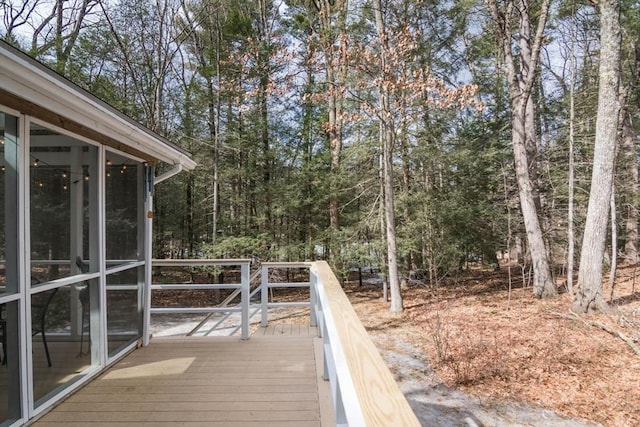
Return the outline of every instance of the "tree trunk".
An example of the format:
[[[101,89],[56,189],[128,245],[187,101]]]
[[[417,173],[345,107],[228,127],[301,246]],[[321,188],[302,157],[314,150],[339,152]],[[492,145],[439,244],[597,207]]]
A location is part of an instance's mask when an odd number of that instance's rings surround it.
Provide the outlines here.
[[[403,105],[402,112],[403,112],[400,148],[402,164],[402,190],[406,200],[403,204],[403,222],[407,224],[414,222],[411,215],[410,203],[407,201],[412,199],[411,190],[411,168],[410,164],[411,160],[410,154],[408,137],[409,131],[407,124],[408,123],[405,104]],[[407,273],[414,269],[414,263],[413,248],[406,252],[405,265]]]
[[[516,103],[513,108],[514,112],[514,117],[512,121],[512,135],[516,175],[518,185],[520,202],[533,269],[533,294],[538,297],[549,297],[557,294],[548,259],[548,253],[543,237],[543,232],[540,220],[538,215],[539,201],[537,197],[536,182],[531,176],[530,156],[527,149],[526,136],[523,141],[523,135],[527,135],[526,115],[523,108]],[[515,114],[518,110],[522,114]]]
[[[403,311],[403,305],[398,273],[397,247],[395,225],[394,187],[393,182],[393,165],[394,135],[388,85],[383,83],[380,88],[380,109],[381,123],[380,130],[383,140],[383,172],[387,251],[388,271],[388,276],[391,301],[390,312],[399,312]],[[389,77],[386,72],[386,57],[389,51],[386,31],[382,14],[382,8],[380,0],[374,0],[374,6],[375,18],[378,35],[381,44],[380,57],[383,81],[388,81]]]
[[[596,130],[591,188],[581,253],[577,290],[572,307],[575,312],[608,311],[608,306],[603,297],[603,259],[605,251],[611,194],[614,179],[616,146],[620,105],[619,96],[621,35],[619,17],[619,0],[604,0],[600,2],[600,53],[598,107],[596,123]]]
[[[330,149],[330,180],[329,211],[330,229],[334,236],[337,236],[340,228],[339,213],[339,176],[343,143],[342,138],[343,119],[342,117],[344,80],[346,76],[346,58],[344,58],[346,51],[345,43],[346,13],[348,5],[348,0],[335,1],[329,0],[316,0],[314,4],[320,16],[322,38],[321,44],[326,63],[326,78],[328,85],[328,120],[327,133]],[[334,257],[339,245],[332,245],[330,256]],[[332,17],[332,9],[336,9],[337,17],[337,23]],[[339,40],[339,46],[336,52],[335,44],[335,39]]]
[[[204,6],[201,12],[196,13],[197,18],[192,18],[192,14],[185,1],[180,1],[184,17],[189,26],[189,32],[194,44],[199,67],[198,72],[206,83],[207,119],[208,136],[212,146],[212,210],[211,243],[215,245],[217,237],[220,207],[219,198],[219,153],[220,139],[219,132],[222,103],[221,98],[221,60],[220,56],[221,44],[221,31],[220,12],[211,5]],[[203,28],[199,31],[195,30],[199,27]],[[214,88],[214,81],[218,83]]]
[[[519,191],[521,209],[524,220],[534,275],[533,286],[534,295],[538,297],[549,297],[557,294],[549,266],[548,253],[544,240],[542,226],[538,215],[539,209],[538,187],[535,160],[537,153],[537,137],[535,129],[535,111],[531,97],[550,3],[549,0],[544,0],[540,6],[534,35],[531,30],[533,26],[529,4],[524,0],[505,1],[500,11],[496,0],[488,0],[493,21],[496,38],[504,58],[504,71],[508,81],[510,94],[512,101],[512,139],[516,174]],[[518,49],[514,49],[512,41],[515,37],[518,41]],[[517,26],[512,23],[513,18],[518,20]],[[512,28],[517,28],[516,34],[511,34]]]
[[[379,169],[379,201],[380,238],[382,242],[386,242],[386,227],[385,206],[384,199],[385,201],[384,168],[384,155],[382,154],[384,145],[382,141],[382,133],[381,131],[379,136],[380,142]],[[388,261],[387,250],[383,248],[382,250],[380,271],[382,280],[383,292],[383,302],[385,303],[389,302],[388,282]]]
[[[615,193],[615,186],[611,192],[610,204],[611,232],[611,258],[609,280],[609,284],[611,292],[611,299],[613,299],[613,292],[614,288],[617,269],[617,218],[616,214]]]
[[[635,264],[638,262],[638,210],[634,200],[638,193],[639,187],[639,178],[637,156],[635,145],[635,132],[631,120],[631,116],[625,109],[622,125],[621,153],[624,158],[624,176],[625,180],[624,187],[628,192],[626,203],[625,240],[625,261]]]
[[[569,90],[569,150],[568,191],[567,224],[567,238],[568,242],[566,270],[566,280],[567,292],[573,296],[573,283],[575,250],[575,235],[574,212],[575,176],[575,157],[574,153],[575,139],[575,93],[577,70],[575,51],[575,21],[572,25],[571,43],[570,64],[571,80]]]
[[[399,312],[403,311],[403,304],[398,275],[397,244],[396,240],[394,195],[393,180],[393,135],[392,130],[388,124],[385,128],[384,139],[385,143],[384,150],[384,177],[385,199],[386,238],[387,242],[388,274],[389,286],[391,299],[390,312]]]

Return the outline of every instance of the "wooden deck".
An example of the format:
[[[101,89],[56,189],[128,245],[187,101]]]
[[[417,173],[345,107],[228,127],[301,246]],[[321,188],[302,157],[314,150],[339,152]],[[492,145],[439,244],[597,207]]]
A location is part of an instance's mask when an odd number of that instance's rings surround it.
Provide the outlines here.
[[[321,379],[322,372],[321,343],[312,327],[289,325],[274,325],[260,330],[247,341],[232,337],[173,337],[152,339],[149,346],[134,351],[101,376],[84,387],[34,423],[36,427],[57,426],[214,426],[262,426],[295,427],[335,425],[330,399],[329,383]]]

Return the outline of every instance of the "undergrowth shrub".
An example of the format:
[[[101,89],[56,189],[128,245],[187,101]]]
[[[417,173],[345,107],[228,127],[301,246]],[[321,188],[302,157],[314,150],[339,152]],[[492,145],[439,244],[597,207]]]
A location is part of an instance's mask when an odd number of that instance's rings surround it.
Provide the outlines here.
[[[495,378],[507,378],[506,360],[509,344],[495,335],[489,335],[491,331],[474,335],[462,325],[455,325],[439,311],[427,320],[428,332],[435,357],[435,362],[443,368],[455,385],[468,385]]]

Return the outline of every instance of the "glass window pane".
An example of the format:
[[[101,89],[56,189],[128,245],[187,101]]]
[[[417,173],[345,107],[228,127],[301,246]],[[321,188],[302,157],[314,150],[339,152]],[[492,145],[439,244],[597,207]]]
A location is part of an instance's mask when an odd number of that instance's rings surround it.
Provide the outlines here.
[[[0,294],[18,292],[18,270],[17,259],[18,229],[17,225],[18,211],[18,180],[18,151],[19,135],[18,118],[4,113],[0,112],[0,159],[1,163],[0,180]]]
[[[2,346],[0,374],[0,424],[5,421],[16,420],[21,416],[20,384],[19,369],[19,350],[18,327],[18,302],[15,301],[0,305],[0,337]]]
[[[32,294],[31,303],[33,375],[34,398],[36,406],[47,400],[50,395],[79,379],[92,364],[91,339],[91,329],[97,329],[90,312],[88,295],[92,292],[97,292],[97,280],[92,280]]]
[[[106,201],[106,247],[107,267],[142,259],[142,251],[140,247],[140,233],[142,229],[140,214],[142,203],[142,179],[143,165],[132,160],[108,151],[106,169],[106,187],[105,191]]]
[[[96,147],[33,123],[30,128],[31,140],[29,156],[30,168],[30,197],[31,265],[32,285],[80,273],[76,260],[79,257],[85,260],[90,259],[90,206],[97,203],[97,180],[90,177],[96,176],[97,158],[98,151]],[[91,265],[99,266],[97,262]]]
[[[19,119],[12,115],[0,112],[0,260],[0,295],[13,294],[19,292],[18,271],[18,228],[17,224],[18,212],[18,150],[20,141],[19,128]],[[21,418],[21,401],[19,342],[18,334],[19,328],[19,301],[0,303],[0,343],[2,347],[0,354],[0,424],[7,423]]]
[[[143,317],[142,304],[142,294],[144,274],[144,267],[139,267],[123,271],[107,276],[107,310],[108,348],[110,357],[139,338],[142,333],[142,321]]]

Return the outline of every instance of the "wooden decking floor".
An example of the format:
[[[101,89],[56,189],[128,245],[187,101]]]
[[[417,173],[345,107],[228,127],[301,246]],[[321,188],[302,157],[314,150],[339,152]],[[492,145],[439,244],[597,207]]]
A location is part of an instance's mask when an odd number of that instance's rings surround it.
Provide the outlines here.
[[[259,331],[246,341],[233,337],[183,337],[154,338],[148,347],[136,350],[34,423],[36,427],[59,426],[224,426],[259,426],[298,427],[335,425],[331,411],[328,383],[322,380],[321,343],[313,329],[276,325]]]

